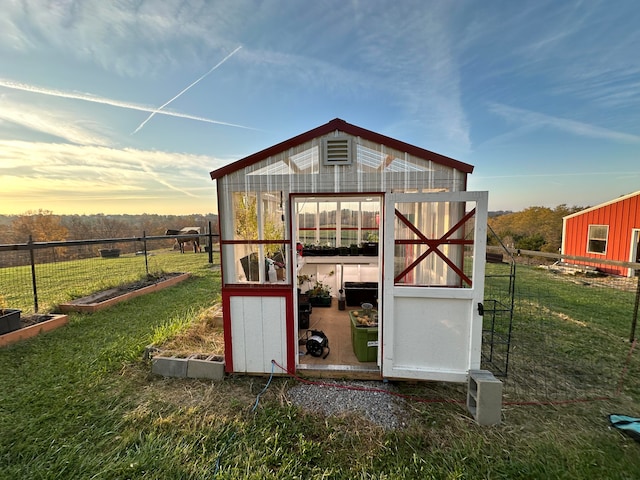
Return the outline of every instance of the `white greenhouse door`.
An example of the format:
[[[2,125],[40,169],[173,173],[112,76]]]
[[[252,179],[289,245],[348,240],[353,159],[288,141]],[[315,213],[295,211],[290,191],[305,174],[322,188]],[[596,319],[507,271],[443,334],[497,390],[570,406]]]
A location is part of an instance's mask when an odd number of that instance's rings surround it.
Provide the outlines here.
[[[382,373],[384,377],[459,382],[465,382],[469,369],[480,369],[482,330],[481,306],[483,302],[488,192],[444,192],[446,193],[390,194],[385,196],[382,349]]]

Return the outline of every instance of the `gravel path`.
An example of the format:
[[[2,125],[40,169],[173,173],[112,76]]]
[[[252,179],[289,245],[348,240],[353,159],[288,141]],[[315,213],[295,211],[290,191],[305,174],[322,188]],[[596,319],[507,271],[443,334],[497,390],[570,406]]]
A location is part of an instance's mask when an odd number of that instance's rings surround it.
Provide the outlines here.
[[[404,412],[404,400],[396,396],[383,392],[387,391],[392,392],[396,389],[388,383],[372,382],[325,381],[320,384],[299,384],[289,389],[287,395],[290,401],[306,410],[321,413],[327,416],[339,416],[345,413],[356,413],[387,430],[401,428],[405,425],[403,420]],[[364,391],[364,389],[372,389],[384,391]]]

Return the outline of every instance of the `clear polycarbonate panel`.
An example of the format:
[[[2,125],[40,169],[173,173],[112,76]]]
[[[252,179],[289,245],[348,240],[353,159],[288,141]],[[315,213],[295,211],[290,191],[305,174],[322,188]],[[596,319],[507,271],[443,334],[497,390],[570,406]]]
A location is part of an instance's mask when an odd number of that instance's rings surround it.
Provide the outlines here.
[[[376,199],[375,201],[371,200],[361,202],[361,237],[363,242],[378,242],[379,238],[380,214],[380,202]]]
[[[282,240],[286,239],[285,206],[284,194],[278,191],[273,192],[236,192],[233,196],[233,231],[235,240]]]
[[[262,207],[258,213],[261,220],[261,230],[258,237],[262,240],[281,240],[285,239],[286,232],[285,215],[285,206],[284,197],[282,192],[277,191],[275,192],[265,192],[261,194]]]
[[[286,283],[288,279],[289,247],[285,245],[243,244],[237,245],[222,245],[222,253],[228,258],[233,260],[231,264],[225,263],[224,275],[226,284],[245,283]],[[272,265],[275,272],[275,277],[269,275]]]
[[[320,197],[298,197],[295,202],[295,209],[298,220],[297,240],[304,244],[337,247],[349,247],[354,244],[358,245],[368,242],[379,242],[379,236],[381,201],[379,195],[363,199],[353,200],[348,197],[327,199]]]
[[[336,237],[337,211],[337,202],[333,201],[323,201],[318,203],[318,209],[319,241],[320,245],[336,247]]]
[[[379,192],[390,191],[399,192],[412,190],[423,191],[463,191],[466,186],[466,174],[453,168],[417,157],[359,137],[352,137],[352,142],[356,144],[353,150],[355,156],[354,161],[347,165],[326,165],[321,161],[322,139],[343,135],[342,131],[329,134],[290,148],[233,172],[229,173],[222,178],[220,185],[224,194],[236,191],[252,192],[263,191],[282,191],[285,197],[292,193],[328,193]]]
[[[348,247],[353,244],[359,244],[360,210],[360,202],[352,201],[340,201],[340,241],[338,246]]]
[[[225,283],[264,283],[278,281],[285,281],[288,243],[285,212],[286,202],[283,192],[277,191],[267,192],[235,192],[232,196],[232,207],[231,211],[233,240],[247,242],[233,245],[223,245],[223,255],[225,259]],[[276,280],[268,275],[272,265],[276,273]],[[232,261],[231,266],[226,262]]]
[[[317,216],[318,205],[316,201],[312,201],[308,199],[299,199],[295,204],[295,210],[297,217],[298,226],[297,237],[297,242],[307,245],[315,244],[318,240],[317,233],[317,226],[318,214]]]
[[[469,268],[465,268],[465,249],[464,240],[472,240],[473,223],[472,219],[458,225],[465,216],[465,202],[408,202],[396,204],[394,260],[394,274],[397,285],[434,286],[459,287],[470,288]]]
[[[238,240],[258,240],[257,192],[237,192],[233,194],[232,208],[233,226],[233,239]]]
[[[318,173],[319,153],[317,146],[311,146],[296,153],[288,154],[279,154],[267,160],[247,169],[247,175],[256,176],[289,175]]]

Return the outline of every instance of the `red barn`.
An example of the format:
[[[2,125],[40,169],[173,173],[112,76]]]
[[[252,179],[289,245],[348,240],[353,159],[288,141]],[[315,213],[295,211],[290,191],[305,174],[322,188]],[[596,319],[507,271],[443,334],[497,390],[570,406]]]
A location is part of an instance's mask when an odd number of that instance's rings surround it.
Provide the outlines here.
[[[640,262],[640,191],[638,191],[567,216],[563,218],[562,255],[588,257],[600,260],[609,260],[625,262]],[[593,266],[597,266],[600,270],[615,275],[632,276],[636,273],[634,269],[618,266],[602,265],[594,261]]]

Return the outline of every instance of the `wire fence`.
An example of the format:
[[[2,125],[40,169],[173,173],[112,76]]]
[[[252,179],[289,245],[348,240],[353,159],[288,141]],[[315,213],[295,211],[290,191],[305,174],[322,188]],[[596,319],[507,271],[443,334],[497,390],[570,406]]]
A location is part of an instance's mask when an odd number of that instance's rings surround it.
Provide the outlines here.
[[[497,307],[485,305],[483,345],[483,367],[500,377],[504,386],[505,401],[524,399],[528,401],[574,401],[578,399],[612,398],[621,395],[639,396],[640,360],[635,349],[635,329],[640,291],[640,278],[603,275],[594,270],[567,267],[565,262],[545,255],[536,256],[534,252],[527,252],[526,256],[515,257],[513,262],[487,264],[485,298],[496,302]],[[509,288],[514,288],[510,299]]]
[[[146,237],[143,233],[142,237],[110,239],[100,239],[54,242],[29,242],[21,244],[0,245],[0,303],[3,308],[18,308],[25,314],[55,311],[58,304],[105,289],[159,276],[169,272],[189,272],[194,266],[213,262],[214,236],[210,234],[198,235],[201,245],[197,254],[191,249],[186,249],[184,254],[180,252],[178,239],[184,240],[184,235],[173,235]]]
[[[482,367],[493,372],[503,380],[505,401],[556,401],[610,397],[624,394],[640,399],[640,360],[634,343],[640,285],[638,277],[626,278],[596,275],[592,272],[568,272],[558,267],[547,255],[536,257],[534,252],[527,252],[527,256],[515,257],[515,261],[501,261],[487,264],[485,284],[485,304]],[[213,253],[217,248],[212,235],[201,235],[202,253],[195,253],[188,248],[181,254],[175,243],[179,235],[148,237],[144,235],[136,238],[0,245],[0,299],[3,307],[21,309],[25,314],[55,311],[58,304],[105,289],[169,272],[189,272],[213,262]]]

